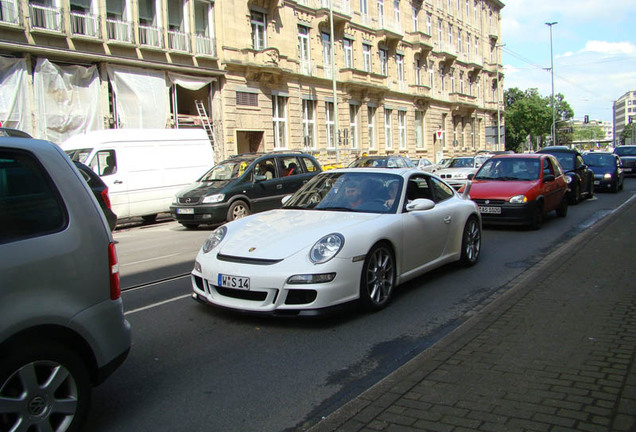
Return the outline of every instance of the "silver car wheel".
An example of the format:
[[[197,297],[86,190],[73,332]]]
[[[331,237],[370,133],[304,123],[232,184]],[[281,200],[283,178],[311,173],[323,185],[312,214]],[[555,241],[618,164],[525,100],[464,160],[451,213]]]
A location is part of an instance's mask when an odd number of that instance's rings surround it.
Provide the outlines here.
[[[34,427],[38,430],[65,431],[69,429],[79,409],[79,393],[78,384],[69,370],[57,362],[48,360],[37,360],[23,365],[10,375],[2,384],[0,391],[0,424],[2,431],[6,427],[10,430],[29,430]]]
[[[481,246],[481,230],[478,222],[475,218],[471,218],[467,221],[462,238],[462,245],[461,260],[462,264],[469,266],[475,264],[479,257]]]
[[[385,306],[390,300],[393,290],[395,282],[395,268],[393,256],[389,248],[383,245],[380,245],[373,248],[368,255],[363,269],[362,292],[362,299],[368,308],[377,310]]]

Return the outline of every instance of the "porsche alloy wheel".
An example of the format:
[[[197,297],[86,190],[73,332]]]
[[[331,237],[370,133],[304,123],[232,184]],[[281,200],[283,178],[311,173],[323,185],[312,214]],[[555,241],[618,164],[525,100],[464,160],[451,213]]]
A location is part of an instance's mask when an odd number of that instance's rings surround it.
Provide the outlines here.
[[[373,247],[365,259],[361,281],[360,296],[363,306],[368,310],[375,311],[384,308],[389,302],[391,298],[395,284],[395,264],[393,254],[391,250],[387,245],[380,243]]]
[[[471,266],[475,264],[479,257],[481,246],[481,229],[477,218],[471,217],[467,222],[464,229],[462,239],[462,246],[460,263],[465,266]]]

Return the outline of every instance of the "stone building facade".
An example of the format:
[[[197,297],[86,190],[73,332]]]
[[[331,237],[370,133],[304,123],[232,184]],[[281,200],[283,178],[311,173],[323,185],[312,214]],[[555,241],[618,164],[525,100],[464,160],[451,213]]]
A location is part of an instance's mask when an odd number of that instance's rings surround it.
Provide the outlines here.
[[[33,131],[41,137],[60,139],[83,129],[118,127],[201,127],[200,110],[204,109],[211,122],[218,156],[225,157],[235,153],[292,149],[312,152],[326,165],[343,165],[362,154],[400,154],[431,159],[503,149],[503,140],[496,137],[497,125],[503,125],[503,79],[500,55],[502,2],[495,0],[205,0],[0,0],[0,72],[1,94],[10,94],[6,87],[24,81],[17,98],[23,107],[0,105],[0,122]],[[92,76],[91,85],[97,89],[91,98],[82,92],[89,86],[78,78]],[[20,74],[7,72],[18,61],[25,65]],[[82,101],[80,113],[66,114],[76,101]],[[80,117],[92,108],[95,113],[90,121]]]

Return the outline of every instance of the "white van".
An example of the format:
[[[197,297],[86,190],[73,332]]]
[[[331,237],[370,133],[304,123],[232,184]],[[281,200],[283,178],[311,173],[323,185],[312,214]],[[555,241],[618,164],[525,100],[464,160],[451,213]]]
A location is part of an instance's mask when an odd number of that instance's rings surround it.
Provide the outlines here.
[[[107,129],[73,136],[61,144],[62,149],[73,159],[88,165],[101,177],[108,187],[113,212],[121,219],[141,216],[146,221],[153,221],[158,213],[169,212],[170,205],[176,192],[195,181],[214,165],[214,153],[206,131],[200,129]]]

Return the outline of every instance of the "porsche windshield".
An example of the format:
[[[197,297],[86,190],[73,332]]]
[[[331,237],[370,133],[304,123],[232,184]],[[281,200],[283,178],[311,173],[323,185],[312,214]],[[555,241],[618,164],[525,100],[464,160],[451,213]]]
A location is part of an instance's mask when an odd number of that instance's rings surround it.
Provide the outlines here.
[[[214,167],[200,178],[199,182],[208,182],[218,180],[231,180],[239,178],[245,171],[249,167],[252,162],[251,160],[230,159],[225,161],[224,161]]]
[[[403,179],[398,175],[378,173],[325,172],[315,177],[292,196],[285,204],[283,208],[361,212],[378,213],[395,213],[399,202],[402,189]]]
[[[540,159],[510,158],[493,158],[486,161],[474,178],[476,180],[520,181],[538,180],[540,172]]]

